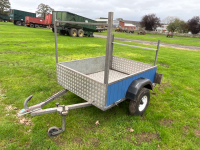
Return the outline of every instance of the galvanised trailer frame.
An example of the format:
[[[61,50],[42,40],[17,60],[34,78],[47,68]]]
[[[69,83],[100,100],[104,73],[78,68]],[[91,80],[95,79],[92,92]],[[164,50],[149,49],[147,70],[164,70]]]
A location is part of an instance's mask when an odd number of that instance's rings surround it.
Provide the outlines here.
[[[157,73],[157,67],[156,65],[160,41],[158,41],[157,49],[142,47],[114,42],[114,35],[112,35],[112,29],[113,13],[109,11],[108,18],[108,24],[91,23],[79,22],[65,21],[61,21],[55,20],[54,29],[55,27],[55,48],[56,54],[57,76],[57,83],[65,88],[46,100],[36,105],[29,107],[27,105],[28,101],[32,98],[32,95],[27,98],[24,103],[24,108],[19,113],[19,115],[30,114],[33,116],[56,112],[62,116],[62,127],[53,127],[49,128],[48,133],[49,136],[55,136],[64,131],[65,129],[65,117],[70,109],[74,109],[93,105],[104,111],[110,108],[127,99],[130,99],[129,110],[131,114],[136,115],[141,115],[146,109],[148,105],[150,98],[150,94],[149,89],[152,90],[156,83],[160,84],[162,79],[162,74]],[[64,62],[59,63],[58,59],[57,36],[57,28],[55,24],[59,22],[74,24],[104,25],[104,26],[108,25],[107,40],[106,52],[106,56],[95,57],[91,58]],[[156,51],[154,65],[144,63],[123,58],[119,57],[113,56],[113,44],[121,45]],[[42,109],[42,107],[54,100],[54,99],[67,92],[68,90],[79,96],[88,102],[78,104],[70,105],[59,105],[59,103],[56,103],[57,107],[53,108],[46,109]]]

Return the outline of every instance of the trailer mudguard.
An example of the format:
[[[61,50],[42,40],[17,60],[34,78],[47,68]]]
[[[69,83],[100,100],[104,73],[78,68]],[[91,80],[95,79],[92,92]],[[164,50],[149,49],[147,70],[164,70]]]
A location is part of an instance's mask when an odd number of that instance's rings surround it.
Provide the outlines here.
[[[130,84],[130,85],[127,91],[126,95],[126,99],[135,100],[136,97],[140,89],[144,87],[149,89],[152,90],[153,90],[153,86],[151,81],[148,79],[144,78],[140,78],[135,80]]]

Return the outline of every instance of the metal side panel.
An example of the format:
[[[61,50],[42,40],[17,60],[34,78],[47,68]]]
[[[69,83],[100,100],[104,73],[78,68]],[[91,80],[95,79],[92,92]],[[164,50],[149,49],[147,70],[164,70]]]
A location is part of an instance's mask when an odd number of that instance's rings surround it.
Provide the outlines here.
[[[88,77],[87,76],[80,73],[58,63],[57,66],[57,80],[58,84],[62,86],[66,89],[72,92],[78,96],[89,102],[93,102],[92,105],[94,105],[100,109],[102,109],[103,110],[105,106],[105,100],[106,86],[103,84]]]
[[[101,71],[105,70],[104,69],[105,63],[105,56],[101,56],[99,57],[95,57],[84,59],[70,61],[66,62],[62,62],[61,64],[67,67],[77,71],[78,72],[85,74],[90,74],[95,73]]]
[[[106,106],[108,106],[120,100],[121,99],[125,98],[126,94],[127,91],[129,86],[132,82],[132,81],[142,77],[145,78],[150,79],[152,83],[153,83],[155,75],[157,68],[152,68],[154,69],[151,69],[142,73],[136,75],[130,76],[130,77],[115,83],[109,85],[108,88],[107,101]]]
[[[145,63],[132,60],[123,58],[121,57],[113,56],[112,69],[128,74],[134,74],[140,72],[142,70],[144,70],[154,67],[154,65],[152,65]]]

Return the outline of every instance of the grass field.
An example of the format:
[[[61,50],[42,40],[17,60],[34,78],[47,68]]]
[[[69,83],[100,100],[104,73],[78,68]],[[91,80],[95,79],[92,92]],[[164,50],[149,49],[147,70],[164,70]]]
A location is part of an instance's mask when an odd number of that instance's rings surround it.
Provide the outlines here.
[[[164,43],[176,44],[183,45],[196,46],[200,46],[200,40],[199,38],[185,37],[181,37],[175,36],[172,38],[167,38],[166,35],[147,34],[145,35],[138,35],[137,33],[131,34],[132,33],[127,33],[113,32],[114,36],[117,37],[131,39],[147,41],[151,41],[158,42],[156,41],[160,40]],[[107,35],[107,32],[103,32],[101,33],[97,32],[94,34]]]
[[[19,26],[15,26],[9,23],[0,23],[0,101],[1,105],[0,110],[0,145],[1,149],[49,149],[53,150],[58,149],[139,149],[162,149],[166,150],[171,149],[192,149],[197,150],[200,146],[200,81],[200,51],[190,51],[161,47],[158,56],[158,72],[164,74],[163,83],[155,87],[151,94],[150,104],[142,117],[128,115],[128,106],[129,102],[125,101],[114,107],[104,112],[93,106],[85,108],[70,110],[66,120],[66,131],[58,136],[50,139],[47,135],[48,128],[54,126],[61,126],[61,117],[56,113],[33,117],[27,115],[20,118],[16,116],[19,110],[23,108],[23,102],[31,94],[34,96],[28,105],[36,104],[46,99],[63,88],[57,84],[56,77],[55,55],[54,42],[54,34],[48,29],[37,29]],[[67,36],[58,36],[59,62],[105,55],[106,39],[85,37],[81,38],[74,38]],[[140,50],[130,47],[125,47],[118,45],[114,45],[114,55],[153,64],[155,53],[154,51]],[[72,93],[69,93],[48,104],[45,108],[55,107],[55,103],[58,102],[65,105],[86,102]],[[146,45],[131,42],[131,44],[145,47]],[[100,125],[95,125],[96,120],[99,120]],[[155,48],[155,46],[148,45],[148,47]],[[130,129],[135,129],[131,133]],[[200,42],[196,42],[198,46]]]

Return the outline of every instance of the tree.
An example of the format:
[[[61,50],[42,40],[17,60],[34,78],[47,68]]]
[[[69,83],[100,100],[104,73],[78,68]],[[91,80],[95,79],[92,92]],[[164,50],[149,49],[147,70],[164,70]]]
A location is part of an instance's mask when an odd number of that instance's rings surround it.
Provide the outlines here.
[[[170,16],[166,17],[166,18],[162,20],[162,23],[166,24],[170,24],[170,23],[175,21],[175,19],[180,19],[178,17],[174,16]]]
[[[156,17],[156,14],[148,14],[150,15],[146,15],[142,17],[140,24],[143,28],[144,26],[146,30],[152,30],[156,28],[156,27],[160,25],[160,18]]]
[[[46,13],[47,14],[48,14],[52,12],[53,11],[55,10],[48,5],[46,5],[42,3],[38,5],[36,13],[39,15],[41,15],[39,16],[44,18]]]
[[[187,32],[188,30],[188,28],[187,23],[186,23],[182,20],[178,19],[180,18],[175,18],[175,20],[169,23],[168,27],[167,25],[167,30],[170,31],[174,32],[175,31],[179,32],[179,33],[183,32]]]
[[[193,33],[191,34],[196,34],[200,32],[200,18],[198,16],[194,16],[192,19],[188,20],[187,25],[188,23],[188,29]]]
[[[10,6],[11,5],[9,1],[9,0],[0,0],[0,14],[5,15],[7,15],[8,17]]]
[[[116,18],[117,21],[123,21],[123,18]]]

